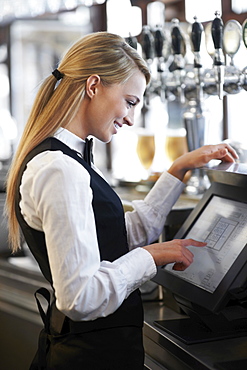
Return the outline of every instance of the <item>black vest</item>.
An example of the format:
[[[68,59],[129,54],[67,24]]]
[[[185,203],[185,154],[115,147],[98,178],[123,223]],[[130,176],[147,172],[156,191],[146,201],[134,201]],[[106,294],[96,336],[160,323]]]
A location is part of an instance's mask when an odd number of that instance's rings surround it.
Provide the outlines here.
[[[28,162],[39,153],[49,150],[53,151],[59,150],[77,161],[89,172],[91,180],[90,184],[93,194],[93,199],[92,204],[95,218],[98,243],[100,252],[101,260],[113,261],[128,252],[127,234],[125,225],[124,212],[121,201],[118,196],[104,179],[93,170],[76,152],[60,141],[55,138],[48,138],[31,151],[24,161],[21,167],[16,192],[16,215],[25,239],[31,251],[38,263],[45,278],[53,285],[45,241],[45,237],[44,233],[33,229],[27,224],[21,214],[19,206],[20,196],[19,188],[22,176]],[[129,296],[115,312],[107,317],[85,322],[71,322],[77,327],[74,331],[83,332],[105,328],[131,325],[138,326],[142,326],[143,322],[143,312],[141,298],[138,289]]]

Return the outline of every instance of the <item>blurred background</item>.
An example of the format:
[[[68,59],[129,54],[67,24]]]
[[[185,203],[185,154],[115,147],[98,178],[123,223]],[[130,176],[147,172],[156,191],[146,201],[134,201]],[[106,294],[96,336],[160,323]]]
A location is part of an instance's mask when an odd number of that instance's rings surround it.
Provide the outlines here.
[[[11,256],[8,247],[6,222],[3,217],[6,175],[38,88],[42,80],[54,70],[64,52],[80,37],[91,32],[107,31],[119,34],[146,59],[153,77],[136,114],[134,127],[123,127],[108,145],[95,140],[94,148],[96,164],[119,194],[126,209],[131,209],[131,199],[143,198],[163,171],[167,169],[172,161],[185,152],[208,143],[216,143],[226,140],[236,149],[242,163],[247,163],[247,121],[246,117],[247,63],[247,4],[246,0],[92,0],[0,0],[0,224],[0,312],[1,334],[0,369],[26,369],[36,348],[36,340],[41,324],[33,297],[35,288],[45,284],[35,264],[25,248],[21,259]],[[202,169],[192,172],[179,207],[179,214],[188,214],[209,186],[210,180]],[[176,215],[174,223],[182,223],[182,217]]]
[[[96,163],[112,182],[123,185],[148,179],[155,180],[161,171],[165,170],[176,157],[184,152],[204,143],[216,143],[222,140],[231,141],[243,154],[242,161],[246,150],[245,135],[246,129],[244,101],[246,92],[245,71],[247,57],[244,22],[247,14],[247,6],[245,1],[237,0],[209,0],[205,3],[194,0],[165,0],[161,1],[131,0],[0,0],[0,179],[2,188],[8,166],[26,121],[35,95],[41,81],[54,69],[65,50],[81,36],[90,32],[107,30],[121,35],[146,58],[152,73],[152,81],[146,92],[142,105],[136,115],[136,123],[134,128],[123,128],[108,145],[95,142]],[[218,29],[212,37],[212,24],[214,20],[218,21]]]

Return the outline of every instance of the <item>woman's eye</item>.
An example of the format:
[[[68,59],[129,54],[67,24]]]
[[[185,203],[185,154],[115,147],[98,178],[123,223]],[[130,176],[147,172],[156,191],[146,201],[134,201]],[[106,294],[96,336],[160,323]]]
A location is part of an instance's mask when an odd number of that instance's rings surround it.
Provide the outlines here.
[[[127,104],[129,107],[130,108],[136,105],[136,103],[132,101],[127,101]]]

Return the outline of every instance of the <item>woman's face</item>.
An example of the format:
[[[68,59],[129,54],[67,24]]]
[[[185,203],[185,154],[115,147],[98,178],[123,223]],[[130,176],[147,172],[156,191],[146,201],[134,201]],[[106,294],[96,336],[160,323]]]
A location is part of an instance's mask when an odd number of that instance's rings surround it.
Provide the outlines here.
[[[134,113],[136,105],[139,103],[144,93],[146,86],[146,81],[144,76],[139,70],[123,84],[117,84],[107,87],[102,84],[99,76],[92,76],[88,79],[87,98],[87,103],[84,107],[81,117],[81,123],[86,130],[85,132],[86,136],[91,135],[104,142],[109,142],[114,134],[116,134],[118,129],[122,127],[125,124],[131,127],[134,123]]]

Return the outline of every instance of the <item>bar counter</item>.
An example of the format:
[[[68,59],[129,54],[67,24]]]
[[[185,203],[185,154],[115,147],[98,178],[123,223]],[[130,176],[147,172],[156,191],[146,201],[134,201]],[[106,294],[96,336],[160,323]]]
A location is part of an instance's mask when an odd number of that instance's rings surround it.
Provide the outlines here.
[[[195,370],[216,369],[228,369],[239,370],[246,369],[247,357],[247,336],[238,338],[187,345],[159,328],[154,324],[154,320],[179,319],[187,318],[183,314],[178,312],[173,306],[172,298],[165,294],[162,300],[144,300],[144,344],[146,355],[146,368],[154,370],[162,369],[181,370],[191,369]],[[21,259],[19,263],[0,258],[0,320],[1,328],[0,339],[1,345],[0,349],[1,369],[6,370],[26,370],[37,348],[37,340],[42,324],[33,294],[41,286],[49,288],[49,286],[36,268],[29,263],[29,268],[23,267],[25,261],[21,262],[22,257],[15,257]]]
[[[189,369],[198,370],[212,370],[216,369],[227,370],[243,370],[247,368],[247,336],[235,338],[187,345],[173,336],[155,326],[154,321],[159,320],[182,319],[186,319],[186,316],[166,306],[166,302],[144,302],[145,319],[144,328],[144,345],[147,359],[151,358],[154,363],[156,363],[157,369],[185,370]]]

